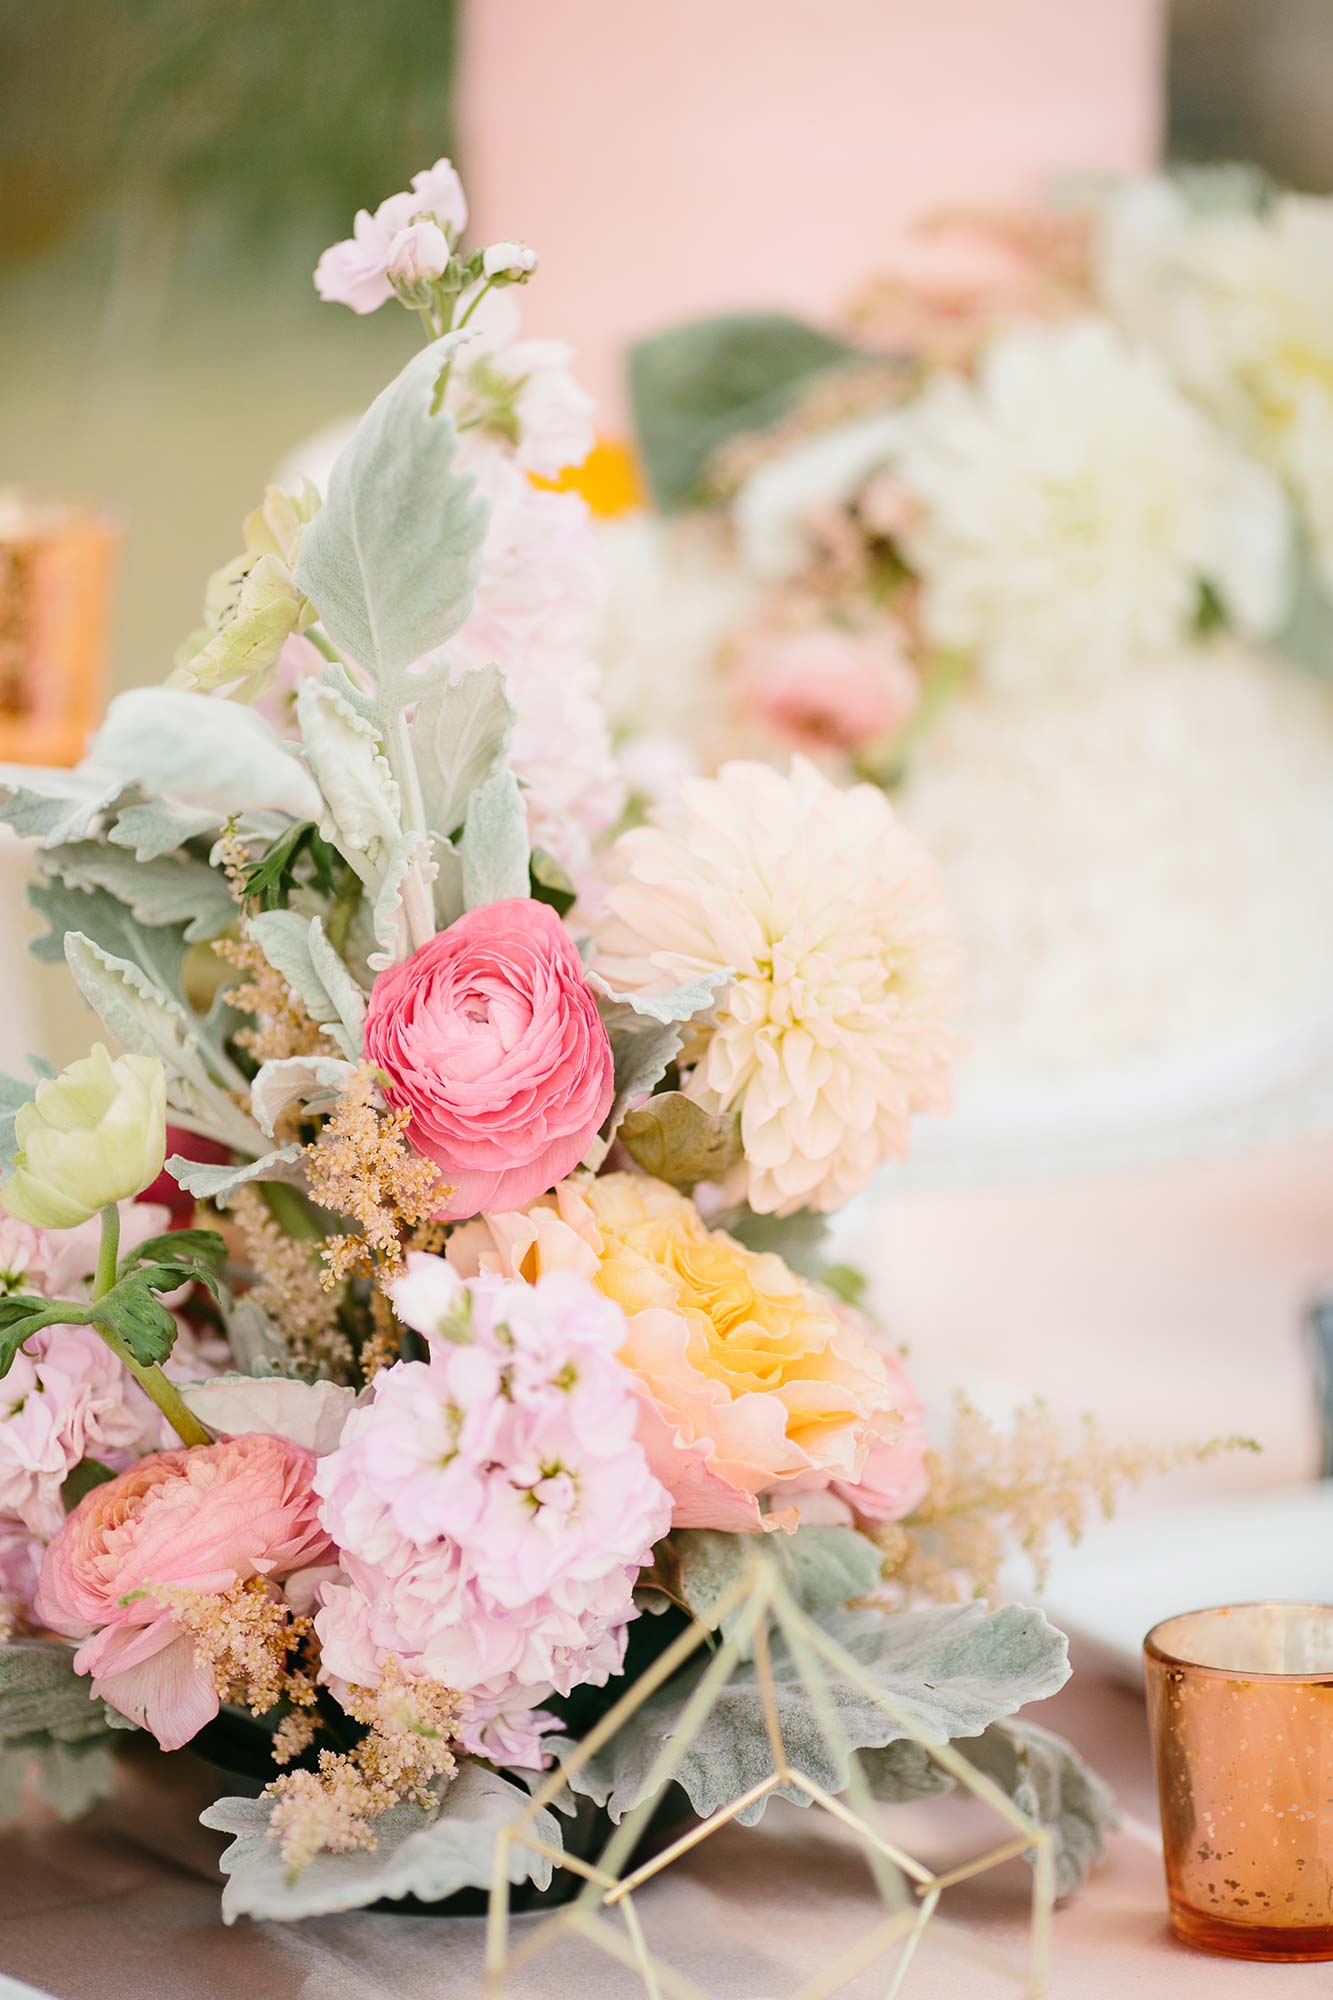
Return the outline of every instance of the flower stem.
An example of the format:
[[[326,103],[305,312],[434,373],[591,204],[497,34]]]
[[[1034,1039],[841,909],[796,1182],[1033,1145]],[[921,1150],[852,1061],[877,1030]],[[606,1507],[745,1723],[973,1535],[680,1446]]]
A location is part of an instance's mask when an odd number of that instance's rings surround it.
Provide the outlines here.
[[[166,1418],[186,1446],[206,1445],[212,1442],[211,1435],[188,1408],[179,1392],[157,1364],[141,1364],[120,1336],[104,1325],[98,1323],[97,1332]],[[94,1303],[103,1297],[116,1282],[120,1231],[119,1208],[113,1202],[101,1211],[102,1230],[92,1294]]]

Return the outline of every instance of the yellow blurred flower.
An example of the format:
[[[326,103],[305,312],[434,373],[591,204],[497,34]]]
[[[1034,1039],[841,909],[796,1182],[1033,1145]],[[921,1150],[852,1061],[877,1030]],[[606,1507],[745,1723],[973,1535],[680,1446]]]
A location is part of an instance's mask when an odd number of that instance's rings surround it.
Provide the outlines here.
[[[77,1227],[108,1205],[138,1194],[160,1175],[165,1157],[166,1074],[162,1062],[154,1057],[126,1054],[113,1061],[104,1045],[97,1044],[90,1055],[69,1065],[58,1077],[38,1082],[35,1098],[19,1108],[16,1119],[17,1150],[11,1173],[0,1189],[0,1201],[12,1217],[36,1227],[58,1229]]]

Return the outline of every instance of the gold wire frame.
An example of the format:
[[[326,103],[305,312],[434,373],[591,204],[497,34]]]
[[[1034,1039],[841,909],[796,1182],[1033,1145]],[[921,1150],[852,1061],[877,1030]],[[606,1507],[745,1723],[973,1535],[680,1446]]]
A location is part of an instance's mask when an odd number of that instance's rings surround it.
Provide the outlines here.
[[[774,1564],[757,1555],[714,1607],[712,1627],[695,1622],[679,1635],[547,1777],[496,1839],[486,1933],[486,2000],[504,2000],[509,1976],[570,1934],[588,1941],[639,1976],[646,2000],[711,2000],[705,1989],[649,1950],[635,1905],[634,1893],[745,1810],[780,1787],[792,1787],[857,1835],[885,1913],[869,1931],[800,1986],[790,2000],[828,2000],[883,1956],[896,1951],[882,2000],[897,2000],[924,1930],[1010,1977],[1022,1993],[1044,1995],[1049,1987],[1051,1915],[1055,1901],[1053,1835],[948,1743],[929,1739],[911,1714],[875,1684],[860,1663],[796,1604]],[[944,1872],[933,1871],[886,1838],[875,1824],[875,1801],[829,1694],[830,1677],[843,1680],[883,1711],[901,1737],[910,1740],[1006,1826],[1008,1835],[981,1854]],[[534,1830],[538,1815],[558,1799],[581,1769],[716,1630],[724,1633],[686,1705],[676,1732],[662,1745],[637,1804],[620,1820],[595,1864],[558,1848]],[[771,1773],[638,1865],[623,1873],[659,1801],[736,1667],[749,1651],[753,1657],[773,1766]],[[936,1915],[943,1893],[952,1886],[1025,1853],[1033,1859],[1028,1951],[1023,1959],[996,1949]],[[772,1672],[770,1634],[780,1631],[834,1763],[845,1762],[849,1777],[844,1795],[834,1796],[789,1761],[783,1738]],[[510,1866],[516,1846],[584,1879],[579,1893],[514,1944],[509,1937]]]

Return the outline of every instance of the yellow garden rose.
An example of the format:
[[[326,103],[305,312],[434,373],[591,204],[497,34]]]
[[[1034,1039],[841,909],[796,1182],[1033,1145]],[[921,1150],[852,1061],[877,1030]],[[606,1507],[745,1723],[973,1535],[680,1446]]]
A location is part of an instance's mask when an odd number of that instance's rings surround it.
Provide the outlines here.
[[[742,1530],[795,1524],[798,1509],[773,1505],[797,1494],[828,1489],[851,1513],[886,1520],[908,1511],[923,1491],[921,1407],[897,1360],[872,1340],[864,1323],[772,1254],[755,1253],[705,1224],[693,1202],[660,1181],[631,1173],[569,1180],[523,1212],[485,1216],[451,1238],[449,1257],[465,1275],[488,1270],[532,1280],[552,1269],[572,1270],[590,1279],[625,1311],[630,1335],[620,1358],[638,1375],[646,1396],[641,1434],[656,1474],[674,1495],[673,1525]]]

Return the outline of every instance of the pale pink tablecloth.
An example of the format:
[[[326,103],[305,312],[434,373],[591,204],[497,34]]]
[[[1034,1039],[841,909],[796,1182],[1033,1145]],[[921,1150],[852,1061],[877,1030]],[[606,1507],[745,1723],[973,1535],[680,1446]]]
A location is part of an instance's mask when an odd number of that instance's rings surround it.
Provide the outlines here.
[[[221,1840],[192,1825],[192,1811],[212,1796],[209,1773],[197,1766],[182,1783],[178,1811],[153,1823],[122,1805],[74,1830],[42,1827],[0,1841],[0,1971],[67,2000],[364,2000],[469,2000],[481,1994],[481,1922],[356,1913],[289,1926],[221,1925],[217,1884],[204,1874]],[[840,1837],[811,1813],[776,1809],[759,1832],[725,1829],[638,1900],[651,1943],[720,2000],[778,2000],[875,1920],[876,1905]],[[1203,1996],[1211,2000],[1276,2000],[1333,1993],[1333,1966],[1256,1966],[1203,1957],[1175,1944],[1167,1930],[1153,1813],[1143,1706],[1134,1693],[1092,1676],[1077,1677],[1039,1716],[1074,1739],[1116,1783],[1127,1822],[1088,1888],[1056,1914],[1053,1994],[1057,2000],[1131,2000],[1131,1996]],[[515,1979],[511,2000],[633,2000],[642,1990],[628,1972],[581,1945]],[[1030,1878],[1016,1863],[952,1892],[952,1913],[995,1944],[1020,1942]],[[904,2000],[987,2000],[1018,1988],[939,1944],[923,1948],[904,1988]],[[968,1808],[945,1800],[888,1815],[895,1835],[929,1860],[962,1859],[978,1837]],[[863,1998],[882,1991],[882,1976],[845,1989]]]

